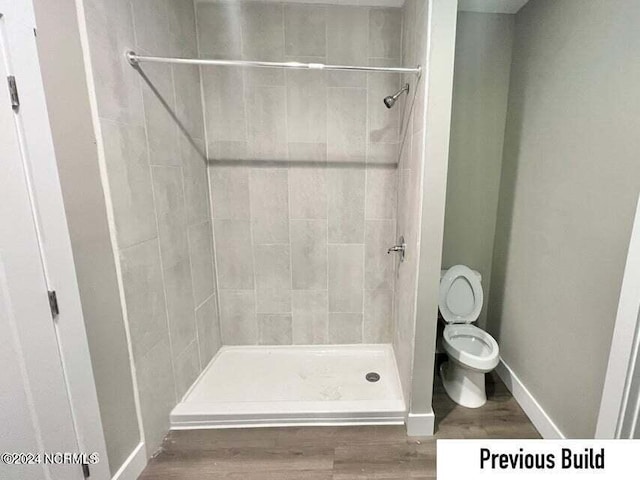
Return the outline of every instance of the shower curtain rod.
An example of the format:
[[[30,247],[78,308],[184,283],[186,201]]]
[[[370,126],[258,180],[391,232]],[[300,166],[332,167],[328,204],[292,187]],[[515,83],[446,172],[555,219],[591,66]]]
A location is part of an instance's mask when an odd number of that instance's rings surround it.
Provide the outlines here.
[[[128,51],[124,54],[127,60],[134,67],[143,62],[197,65],[220,66],[256,67],[269,68],[285,68],[298,69],[321,70],[359,71],[374,72],[385,72],[412,73],[420,75],[421,69],[420,65],[414,68],[394,67],[379,67],[363,66],[341,65],[330,65],[319,63],[279,62],[274,62],[239,60],[199,59],[187,58],[165,57],[138,55],[132,51]]]

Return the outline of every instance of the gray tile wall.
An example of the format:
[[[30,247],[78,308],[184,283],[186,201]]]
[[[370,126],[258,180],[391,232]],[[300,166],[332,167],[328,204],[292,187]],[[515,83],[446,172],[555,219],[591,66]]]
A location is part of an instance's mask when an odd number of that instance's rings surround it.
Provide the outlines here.
[[[108,184],[104,186],[111,203],[123,286],[147,451],[150,456],[157,449],[168,428],[169,413],[221,345],[221,337],[218,319],[212,233],[206,165],[204,125],[199,70],[195,67],[145,64],[138,73],[122,59],[125,49],[166,56],[197,56],[194,4],[186,0],[84,0],[90,51]]]
[[[401,109],[386,110],[381,99],[399,89],[400,75],[269,69],[240,69],[232,67],[202,68],[208,155],[223,342],[227,344],[265,344],[378,343],[391,341],[394,279],[394,259],[385,252],[395,239],[397,163]],[[196,3],[200,57],[374,65],[399,65],[401,61],[402,9],[314,5],[286,3],[208,2]]]
[[[405,261],[397,265],[396,276],[396,286],[393,345],[405,399],[410,399],[410,395],[415,337],[418,263],[418,239],[421,222],[423,152],[424,148],[425,82],[413,75],[407,75],[404,81],[409,82],[412,94],[404,105],[404,110],[399,110],[402,115],[402,132],[403,140],[398,168],[398,234],[404,236],[407,247],[407,255]],[[404,66],[424,65],[427,54],[428,4],[427,0],[406,0],[403,10],[404,25],[402,42],[403,62]],[[414,108],[409,108],[412,102]]]

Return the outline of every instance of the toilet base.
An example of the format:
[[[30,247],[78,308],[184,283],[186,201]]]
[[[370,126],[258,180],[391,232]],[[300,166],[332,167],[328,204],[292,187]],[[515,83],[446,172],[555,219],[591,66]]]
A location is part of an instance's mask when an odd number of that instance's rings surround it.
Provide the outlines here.
[[[440,376],[446,392],[451,399],[458,404],[468,408],[477,408],[482,406],[486,403],[485,380],[485,373],[476,371],[462,367],[456,363],[449,360],[440,365]]]

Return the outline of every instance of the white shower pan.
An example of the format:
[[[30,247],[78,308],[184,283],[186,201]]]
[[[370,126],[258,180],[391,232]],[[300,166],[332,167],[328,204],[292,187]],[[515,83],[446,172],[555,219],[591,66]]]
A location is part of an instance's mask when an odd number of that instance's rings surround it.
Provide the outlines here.
[[[170,419],[172,429],[226,428],[268,426],[380,424],[403,424],[405,416],[405,407],[392,345],[325,345],[317,346],[223,346],[172,412]],[[371,372],[379,374],[380,379],[373,383],[364,377]]]

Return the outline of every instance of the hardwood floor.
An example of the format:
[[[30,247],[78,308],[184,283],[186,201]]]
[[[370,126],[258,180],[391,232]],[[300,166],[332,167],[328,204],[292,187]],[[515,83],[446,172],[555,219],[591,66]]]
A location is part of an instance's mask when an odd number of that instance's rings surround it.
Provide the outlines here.
[[[538,433],[501,381],[492,373],[487,378],[488,403],[479,409],[466,409],[449,400],[440,383],[435,386],[433,405],[436,416],[437,434],[423,439],[406,437],[405,426],[315,427],[174,431],[169,433],[159,454],[151,459],[140,480],[221,480],[355,480],[368,479],[387,480],[435,478],[436,438],[540,438]]]

